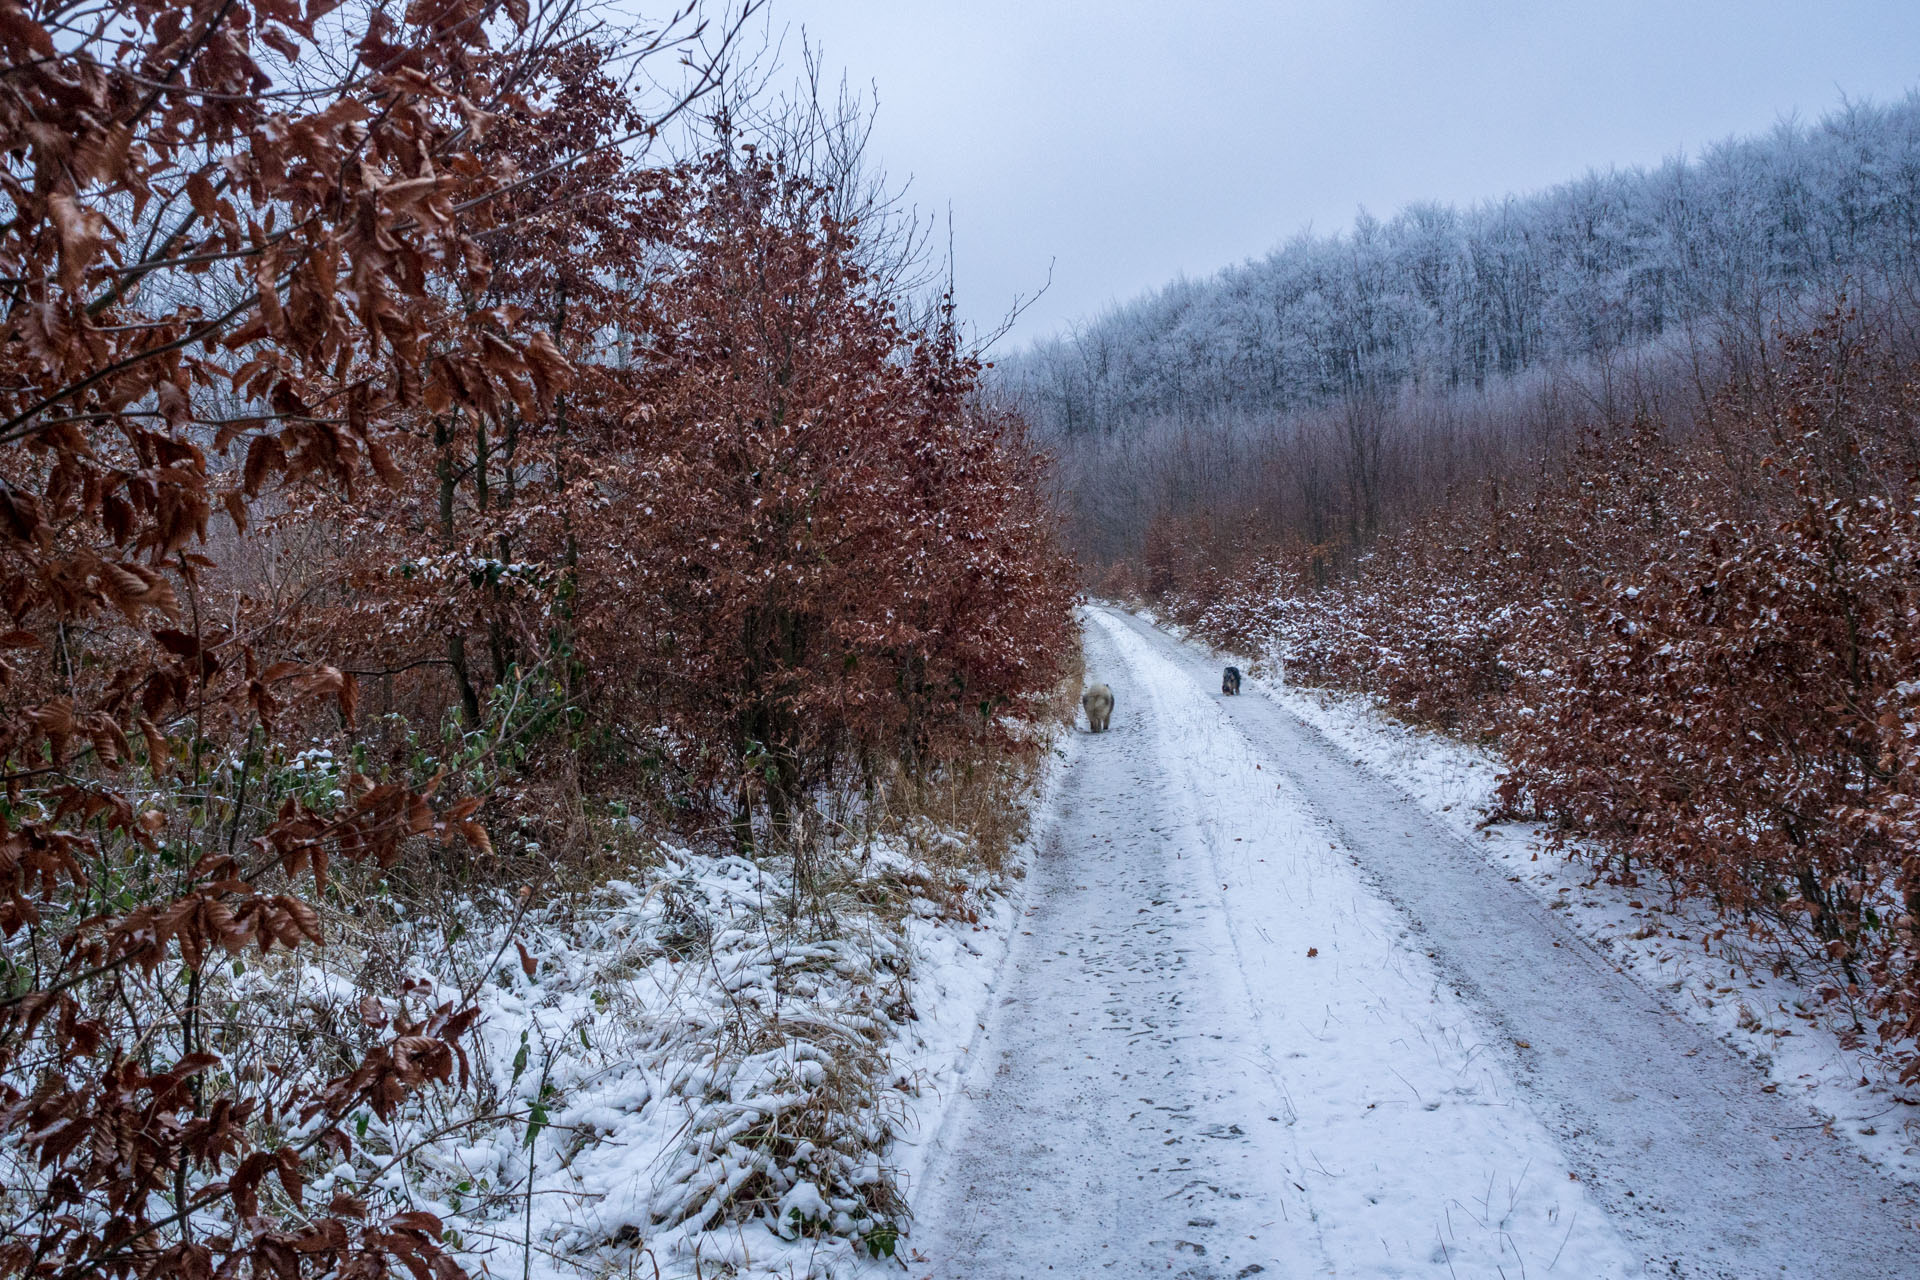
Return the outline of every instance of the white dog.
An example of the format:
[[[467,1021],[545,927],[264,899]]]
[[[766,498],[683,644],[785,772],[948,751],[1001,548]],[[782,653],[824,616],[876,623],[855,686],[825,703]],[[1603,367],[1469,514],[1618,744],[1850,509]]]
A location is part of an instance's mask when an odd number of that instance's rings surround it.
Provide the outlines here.
[[[1088,688],[1083,695],[1082,703],[1086,713],[1091,731],[1096,733],[1105,732],[1108,728],[1115,701],[1111,689],[1105,683],[1097,683]]]

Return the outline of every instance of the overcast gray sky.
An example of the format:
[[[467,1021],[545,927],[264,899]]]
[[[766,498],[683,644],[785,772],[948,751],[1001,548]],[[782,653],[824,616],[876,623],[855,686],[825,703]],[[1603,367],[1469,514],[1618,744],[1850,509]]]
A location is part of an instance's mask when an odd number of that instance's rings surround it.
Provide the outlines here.
[[[1594,167],[1651,163],[1730,135],[1761,131],[1790,114],[1813,120],[1846,97],[1889,100],[1920,84],[1920,3],[1915,0],[1607,0],[1582,4],[1513,0],[1192,0],[1178,4],[1140,0],[775,0],[771,22],[796,52],[801,28],[858,84],[875,84],[881,103],[873,150],[923,207],[953,210],[961,308],[987,326],[1015,296],[1054,281],[1009,339],[1017,345],[1164,282],[1260,255],[1302,229],[1338,230],[1363,206],[1382,217],[1421,198],[1461,203],[1539,188]]]

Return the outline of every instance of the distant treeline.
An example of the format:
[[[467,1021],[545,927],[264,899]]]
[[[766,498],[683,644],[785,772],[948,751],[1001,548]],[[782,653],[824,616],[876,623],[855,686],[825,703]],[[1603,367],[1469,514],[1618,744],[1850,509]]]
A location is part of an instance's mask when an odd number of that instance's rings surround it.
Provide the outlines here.
[[[1201,281],[1178,281],[1002,362],[998,376],[1042,430],[1056,436],[1115,431],[1147,421],[1306,408],[1416,386],[1435,389],[1478,388],[1544,363],[1582,361],[1643,343],[1702,317],[1741,318],[1765,329],[1776,311],[1813,289],[1852,279],[1864,288],[1915,279],[1920,258],[1920,93],[1889,106],[1850,104],[1810,126],[1784,122],[1765,136],[1716,144],[1693,159],[1590,174],[1536,195],[1508,198],[1467,209],[1420,203],[1383,222],[1363,212],[1346,234],[1299,236],[1269,255]]]
[[[1726,378],[1766,379],[1778,335],[1803,331],[1839,306],[1863,314],[1895,350],[1920,348],[1920,93],[1889,106],[1850,104],[1812,126],[1784,123],[1762,138],[1720,143],[1693,160],[1607,173],[1465,211],[1423,204],[1382,222],[1363,215],[1347,234],[1299,238],[1267,257],[1201,282],[1179,282],[1000,362],[991,379],[1056,455],[1066,536],[1095,581],[1137,573],[1162,586],[1173,542],[1220,564],[1275,541],[1312,546],[1332,574],[1384,534],[1473,496],[1489,481],[1519,494],[1561,470],[1587,427],[1645,417],[1691,423]]]

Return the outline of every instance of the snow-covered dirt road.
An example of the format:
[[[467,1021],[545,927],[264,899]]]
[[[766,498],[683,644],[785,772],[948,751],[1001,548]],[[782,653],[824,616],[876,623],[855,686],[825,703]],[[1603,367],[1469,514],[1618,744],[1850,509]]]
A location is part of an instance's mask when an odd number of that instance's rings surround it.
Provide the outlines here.
[[[1058,794],[1058,819],[1040,850],[965,1095],[949,1108],[914,1197],[911,1275],[980,1280],[1046,1275],[1491,1277],[1655,1275],[1861,1279],[1920,1275],[1920,1211],[1912,1197],[1826,1133],[1718,1041],[1668,1011],[1472,849],[1267,698],[1219,696],[1218,669],[1205,654],[1121,613],[1091,610],[1087,629],[1088,678],[1110,682],[1119,701],[1110,734],[1076,738]]]

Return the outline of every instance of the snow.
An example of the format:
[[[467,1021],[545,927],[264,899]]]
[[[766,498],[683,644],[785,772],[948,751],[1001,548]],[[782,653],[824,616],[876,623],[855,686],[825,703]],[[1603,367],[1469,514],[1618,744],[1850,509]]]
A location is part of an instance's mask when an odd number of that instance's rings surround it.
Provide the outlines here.
[[[1715,1035],[1763,1070],[1778,1091],[1803,1103],[1812,1121],[1830,1129],[1903,1183],[1920,1184],[1920,1098],[1903,1089],[1871,1052],[1841,1043],[1847,1027],[1827,1014],[1811,987],[1773,969],[1772,957],[1724,927],[1704,901],[1675,901],[1655,885],[1613,886],[1595,877],[1590,864],[1549,848],[1545,832],[1531,823],[1487,821],[1504,765],[1495,752],[1396,721],[1370,697],[1302,687],[1262,675],[1248,685],[1309,724],[1363,766],[1407,795],[1563,917],[1601,952],[1615,959],[1666,1005]]]
[[[1053,834],[1037,848],[1013,944],[966,1083],[913,1197],[912,1274],[977,1279],[1040,1275],[1447,1275],[1909,1276],[1920,1273],[1920,1199],[1852,1148],[1702,1025],[1661,1004],[1612,952],[1586,940],[1568,915],[1490,860],[1452,816],[1486,786],[1492,764],[1411,772],[1433,784],[1433,813],[1271,698],[1218,696],[1216,661],[1131,617],[1107,609],[1088,611],[1089,678],[1111,683],[1119,700],[1112,734],[1079,737],[1063,767]]]
[[[965,868],[963,833],[928,828],[909,844],[891,837],[825,853],[826,910],[790,918],[791,880],[784,862],[666,847],[627,876],[515,917],[509,901],[475,903],[434,930],[400,925],[381,945],[413,948],[387,960],[428,985],[414,1005],[459,1001],[465,983],[484,1013],[468,1046],[476,1077],[472,1091],[410,1107],[390,1125],[361,1115],[367,1160],[341,1164],[314,1184],[315,1194],[374,1193],[438,1215],[475,1276],[576,1277],[585,1274],[829,1277],[858,1272],[867,1247],[889,1248],[905,1224],[897,1186],[910,1184],[921,1159],[919,1135],[938,1131],[983,1010],[1013,914],[1002,879]],[[353,1007],[365,952],[337,944],[312,964],[249,970],[240,981],[249,998]]]
[[[1004,989],[929,1184],[916,1199],[915,1249],[936,1277],[1120,1274],[1438,1276],[1548,1273],[1594,1277],[1639,1275],[1639,1263],[1523,1101],[1488,1029],[1414,947],[1394,907],[1374,893],[1299,790],[1225,721],[1200,686],[1107,614],[1096,612],[1089,633],[1090,674],[1113,683],[1121,699],[1112,733],[1080,739],[1060,795],[1060,825],[1038,855]]]
[[[893,1071],[909,1085],[910,1102],[889,1157],[898,1183],[910,1193],[924,1180],[928,1154],[938,1146],[971,1071],[992,996],[1002,979],[1022,893],[1016,880],[1003,891],[982,899],[979,922],[970,927],[928,916],[916,917],[908,923],[908,940],[914,956],[916,1015],[912,1036],[895,1045]],[[1044,783],[1036,810],[1041,816],[1028,845],[1047,837],[1053,782]],[[1014,877],[1025,875],[1024,859],[1011,870]]]

